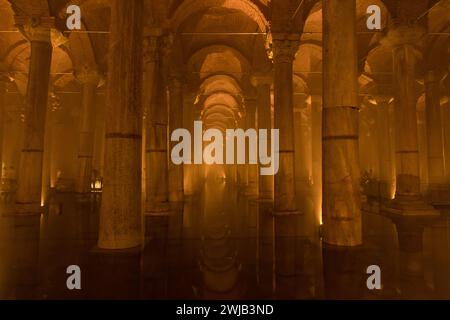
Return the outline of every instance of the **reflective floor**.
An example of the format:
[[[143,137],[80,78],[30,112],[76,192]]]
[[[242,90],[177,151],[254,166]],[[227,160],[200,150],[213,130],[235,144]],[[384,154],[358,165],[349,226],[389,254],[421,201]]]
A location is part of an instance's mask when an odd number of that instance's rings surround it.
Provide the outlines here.
[[[342,299],[346,298],[365,299],[450,299],[450,218],[443,217],[426,226],[423,233],[423,246],[408,246],[399,250],[396,227],[387,217],[374,213],[364,212],[364,245],[358,248],[336,248],[322,245],[319,235],[319,228],[313,225],[307,215],[272,217],[268,203],[260,202],[243,197],[223,180],[215,179],[206,183],[200,197],[188,199],[179,209],[175,207],[169,216],[145,216],[145,249],[119,252],[106,252],[95,248],[98,224],[99,195],[94,193],[89,201],[81,201],[73,194],[57,194],[52,197],[47,210],[41,217],[9,215],[7,205],[0,217],[0,299],[31,299],[265,299]],[[82,290],[68,290],[66,286],[66,268],[70,265],[79,265],[82,271]],[[366,270],[369,265],[378,265],[381,269],[382,290],[368,290],[366,284],[368,276]],[[407,234],[407,242],[422,237],[420,229],[417,234]]]

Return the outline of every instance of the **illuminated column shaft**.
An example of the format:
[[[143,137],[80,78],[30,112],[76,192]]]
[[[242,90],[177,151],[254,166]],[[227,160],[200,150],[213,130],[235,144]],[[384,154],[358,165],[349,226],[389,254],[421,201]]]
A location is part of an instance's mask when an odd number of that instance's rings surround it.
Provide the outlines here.
[[[247,171],[247,180],[246,195],[257,195],[258,191],[258,164],[251,164],[248,162]],[[256,99],[250,98],[246,98],[246,109],[245,128],[246,130],[251,129],[257,129],[256,124]],[[246,157],[249,162],[249,148],[246,148],[247,157]]]
[[[323,223],[324,241],[329,244],[344,246],[356,246],[362,243],[360,188],[360,176],[358,142],[359,138],[358,119],[357,49],[356,40],[356,4],[354,0],[331,0],[323,2],[323,28],[324,42],[323,75],[324,89],[322,142],[323,158]]]
[[[7,83],[8,83],[7,79],[3,79],[1,73],[0,75],[0,183],[3,176],[3,147],[4,133],[5,119],[6,99]]]
[[[76,183],[76,193],[89,193],[91,189],[92,167],[94,139],[94,127],[96,112],[95,104],[96,94],[96,90],[99,80],[98,73],[94,70],[84,70],[76,74],[78,81],[82,83],[82,103],[80,115],[79,132],[78,161],[78,175]]]
[[[146,207],[145,211],[148,213],[154,213],[167,212],[169,207],[168,200],[168,134],[167,130],[168,124],[168,111],[166,90],[162,67],[162,59],[157,49],[156,54],[154,77],[152,89],[152,98],[150,107],[150,111],[147,116],[146,145],[147,176],[146,181]]]
[[[394,77],[396,109],[396,121],[397,125],[396,136],[397,177],[396,198],[406,196],[418,196],[420,192],[419,164],[416,105],[415,88],[415,63],[416,65],[415,49],[410,45],[404,45],[394,48]]]
[[[322,117],[323,103],[322,95],[311,95],[311,127],[312,145],[311,149],[312,155],[312,176],[314,200],[314,205],[317,217],[318,217],[319,221],[322,221],[322,151]]]
[[[47,108],[49,81],[50,70],[52,55],[52,45],[50,41],[50,29],[53,23],[50,17],[47,22],[43,22],[37,27],[31,26],[31,22],[27,22],[28,17],[16,17],[18,23],[24,23],[23,27],[25,36],[30,40],[31,46],[26,103],[24,140],[20,158],[17,195],[16,200],[18,213],[40,213],[42,182],[42,172],[44,140],[45,123]]]
[[[275,176],[274,201],[274,214],[280,214],[297,213],[296,209],[295,188],[294,159],[294,125],[293,94],[293,62],[298,45],[299,35],[274,34],[274,40],[273,44],[274,54],[274,107],[275,111],[274,118],[274,128],[279,130],[279,168],[278,172]]]
[[[238,178],[238,183],[239,189],[244,191],[247,187],[248,183],[248,168],[247,164],[238,164],[237,168]],[[242,117],[239,121],[238,128],[245,130],[246,126],[246,119]],[[237,149],[237,144],[235,144],[235,157],[237,157],[238,150]]]
[[[175,76],[169,79],[169,121],[169,137],[174,130],[183,128],[183,91],[181,79]],[[183,201],[184,195],[183,165],[175,165],[172,161],[170,152],[169,150],[168,163],[168,178],[169,202],[179,202]],[[179,142],[170,142],[170,151]]]
[[[378,130],[379,172],[380,195],[382,199],[391,199],[392,197],[393,182],[394,178],[393,167],[392,150],[390,128],[389,101],[391,97],[376,97],[377,105],[377,114]]]
[[[428,71],[425,78],[426,117],[427,127],[428,159],[429,186],[431,191],[442,188],[445,183],[445,170],[444,159],[443,136],[443,132],[441,120],[440,93],[439,90],[439,80],[433,71]]]
[[[258,110],[257,115],[258,129],[266,129],[268,134],[267,135],[267,140],[266,145],[268,146],[268,150],[270,150],[271,142],[271,99],[270,94],[272,78],[269,76],[264,77],[255,77],[256,84],[257,96],[257,104]],[[259,199],[267,199],[269,200],[273,198],[273,187],[274,179],[273,175],[259,175]],[[260,142],[261,136],[258,137]]]
[[[123,249],[139,246],[141,242],[141,135],[142,128],[141,113],[142,57],[143,0],[133,1],[116,1],[112,3],[109,65],[107,107],[106,112],[105,156],[104,181],[100,215],[98,247],[105,249]]]

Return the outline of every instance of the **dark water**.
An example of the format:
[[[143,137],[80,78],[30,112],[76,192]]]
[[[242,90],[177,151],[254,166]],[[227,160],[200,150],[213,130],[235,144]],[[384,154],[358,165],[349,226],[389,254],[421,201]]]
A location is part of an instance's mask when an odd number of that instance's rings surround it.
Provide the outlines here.
[[[322,245],[318,232],[305,232],[305,225],[309,223],[306,215],[273,217],[268,203],[254,201],[239,195],[237,191],[221,180],[206,184],[201,195],[196,198],[191,198],[178,208],[174,207],[169,216],[145,216],[145,245],[143,250],[127,250],[119,252],[106,252],[95,249],[98,223],[99,195],[93,195],[89,201],[81,201],[73,194],[58,194],[53,196],[45,213],[41,217],[31,216],[19,217],[7,214],[7,209],[0,218],[0,299],[28,298],[33,299],[98,299],[102,298],[125,299],[328,299],[354,298],[359,299],[450,299],[450,219],[443,216],[426,227],[423,233],[411,237],[423,238],[423,248],[399,248],[396,227],[389,219],[375,213],[363,212],[364,244],[357,248],[338,248]],[[68,290],[66,286],[66,268],[70,265],[80,265],[82,290]],[[370,265],[378,265],[381,269],[382,290],[368,290],[366,268]]]

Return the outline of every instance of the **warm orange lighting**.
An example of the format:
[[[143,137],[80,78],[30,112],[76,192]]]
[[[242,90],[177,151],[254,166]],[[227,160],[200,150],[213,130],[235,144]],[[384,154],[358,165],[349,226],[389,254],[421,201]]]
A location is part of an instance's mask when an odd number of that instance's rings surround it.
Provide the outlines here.
[[[91,191],[94,192],[100,192],[102,191],[103,183],[101,178],[98,178],[91,182]]]

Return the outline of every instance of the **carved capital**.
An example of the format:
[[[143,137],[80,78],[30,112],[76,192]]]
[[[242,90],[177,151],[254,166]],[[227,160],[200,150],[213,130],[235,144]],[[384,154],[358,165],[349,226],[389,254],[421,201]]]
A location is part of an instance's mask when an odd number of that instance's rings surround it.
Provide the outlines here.
[[[173,90],[180,91],[182,90],[185,83],[186,83],[185,79],[186,80],[180,73],[172,71],[173,72],[170,72],[167,79],[168,81],[168,85],[170,90],[175,91]]]
[[[174,35],[171,33],[167,33],[169,34],[160,37],[160,46],[159,50],[162,57],[164,58],[168,58],[171,54],[173,49],[174,43]]]
[[[12,79],[9,73],[8,68],[3,62],[0,62],[0,92],[1,94],[5,90],[7,86],[12,80]]]
[[[251,84],[255,87],[266,85],[271,86],[273,82],[273,75],[269,73],[260,73],[256,74],[253,74],[251,77]]]
[[[149,36],[144,38],[143,45],[143,54],[144,64],[157,62],[158,56],[158,38],[155,36]]]
[[[390,29],[385,37],[381,40],[381,44],[394,48],[406,45],[411,45],[420,48],[422,44],[424,37],[426,34],[425,29],[420,26],[416,24],[411,26],[409,25],[401,25],[394,28]]]
[[[54,28],[55,22],[54,17],[28,16],[15,16],[15,25],[21,32],[29,41],[44,42],[51,43],[51,29]]]
[[[389,94],[372,94],[371,97],[375,100],[378,105],[386,105],[390,103],[393,99],[393,96]]]
[[[292,63],[298,50],[300,42],[300,35],[296,34],[272,34],[272,51],[273,59],[275,63]]]
[[[252,96],[249,96],[245,97],[245,105],[246,113],[249,114],[253,114],[256,112],[257,102],[256,97]]]
[[[74,71],[74,77],[82,84],[88,84],[97,86],[100,81],[101,77],[96,67],[96,66],[83,65],[82,67]]]

